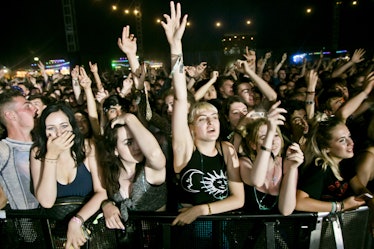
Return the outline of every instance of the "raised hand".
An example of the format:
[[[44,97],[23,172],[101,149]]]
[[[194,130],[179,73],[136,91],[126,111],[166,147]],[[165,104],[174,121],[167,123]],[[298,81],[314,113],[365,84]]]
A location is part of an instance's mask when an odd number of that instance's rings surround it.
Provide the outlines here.
[[[366,51],[363,49],[356,49],[353,54],[351,60],[352,62],[356,64],[364,60],[366,58],[362,57],[365,55]]]
[[[82,67],[79,68],[79,72],[78,79],[80,84],[84,89],[92,87],[91,86],[92,80],[89,78],[84,68]]]
[[[92,73],[98,73],[98,68],[97,63],[91,63],[91,61],[89,61],[89,63],[90,69]]]
[[[308,74],[306,79],[308,88],[307,86],[308,91],[313,92],[315,91],[318,79],[318,73],[312,69]]]
[[[134,34],[130,34],[130,26],[128,25],[123,28],[122,37],[123,38],[118,38],[118,39],[117,43],[119,48],[126,54],[136,54],[137,52],[137,44],[136,42],[137,40]]]
[[[131,77],[127,77],[127,78],[123,80],[123,84],[120,92],[122,96],[123,97],[127,96],[131,91],[132,87],[133,87],[134,83],[133,79]]]
[[[79,75],[79,67],[77,64],[71,71],[71,73],[70,73],[73,80],[77,80]]]
[[[103,104],[104,100],[109,97],[109,92],[106,90],[100,90],[102,91],[98,91],[96,95],[95,96],[95,97],[98,102],[98,103]]]
[[[254,50],[250,50],[247,45],[246,47],[246,53],[242,55],[245,57],[245,58],[249,66],[252,71],[255,71],[256,63],[256,52]]]
[[[283,125],[286,120],[286,118],[281,114],[288,112],[283,108],[279,108],[279,106],[281,103],[281,101],[277,101],[276,103],[272,105],[272,106],[269,110],[267,116],[268,121],[268,125],[269,129],[274,129],[277,127],[275,126]]]
[[[184,33],[187,21],[187,15],[184,15],[181,22],[181,7],[180,3],[176,3],[176,7],[173,1],[171,1],[170,4],[170,16],[166,14],[163,15],[166,20],[166,22],[162,21],[161,22],[162,27],[164,28],[167,39],[170,45],[174,45],[178,42],[180,42]]]
[[[45,65],[39,60],[38,64],[38,68],[39,68],[41,72],[45,71]]]
[[[288,167],[298,167],[303,163],[304,159],[304,155],[298,143],[293,143],[287,148],[286,155],[286,156],[284,160],[284,167],[288,169]]]

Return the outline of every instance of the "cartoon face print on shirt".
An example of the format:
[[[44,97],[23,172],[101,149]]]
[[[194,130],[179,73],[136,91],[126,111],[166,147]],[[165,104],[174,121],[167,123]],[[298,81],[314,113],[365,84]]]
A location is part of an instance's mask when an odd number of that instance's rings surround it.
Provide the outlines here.
[[[184,190],[191,193],[197,193],[204,192],[208,194],[213,196],[214,198],[219,200],[224,199],[228,196],[228,184],[226,176],[222,170],[209,172],[205,173],[197,169],[190,169],[184,173],[181,177],[181,184]]]

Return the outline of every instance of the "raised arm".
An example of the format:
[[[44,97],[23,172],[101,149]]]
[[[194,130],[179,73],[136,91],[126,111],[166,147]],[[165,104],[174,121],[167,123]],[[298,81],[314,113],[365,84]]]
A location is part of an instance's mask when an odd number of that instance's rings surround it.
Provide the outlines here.
[[[186,66],[185,68],[187,75],[189,79],[188,80],[187,89],[190,90],[193,88],[194,84],[200,80],[202,80],[204,79],[203,74],[207,66],[207,62],[201,62],[199,65],[195,66]]]
[[[128,25],[123,28],[122,37],[123,38],[118,38],[118,39],[117,43],[119,48],[126,54],[128,61],[129,59],[129,63],[131,70],[131,72],[138,77],[139,77],[140,64],[136,55],[137,51],[137,44],[136,42],[137,40],[134,34],[130,34],[130,26]],[[136,89],[143,89],[144,85],[138,84],[140,85],[135,85]]]
[[[242,68],[245,73],[246,74],[252,79],[254,83],[268,100],[271,102],[276,101],[277,97],[277,94],[273,88],[264,80],[255,73],[251,68],[247,61],[243,61],[239,60],[236,63],[237,67]]]
[[[187,90],[185,72],[183,64],[182,37],[185,30],[187,19],[187,15],[184,15],[181,20],[181,7],[180,3],[175,4],[171,0],[170,5],[171,15],[163,14],[167,22],[162,21],[161,23],[165,31],[166,37],[170,45],[171,57],[171,69],[172,83],[175,92],[172,119],[172,144],[174,156],[174,169],[176,173],[179,173],[191,158],[194,146],[192,137],[189,128],[187,119],[188,114]]]
[[[201,100],[212,85],[216,82],[219,75],[218,71],[213,71],[211,75],[211,77],[209,81],[198,89],[195,93],[195,100],[197,101]]]
[[[346,63],[340,67],[333,71],[331,77],[334,78],[338,77],[341,75],[354,65],[364,60],[364,56],[366,52],[364,49],[356,49],[353,54],[351,60]]]
[[[311,70],[307,76],[306,80],[307,84],[307,94],[305,102],[305,107],[308,121],[312,120],[314,118],[315,112],[315,91],[318,79],[318,75],[316,71],[312,70]]]
[[[46,85],[47,85],[49,80],[48,77],[48,76],[45,70],[45,66],[40,60],[38,63],[38,67],[43,78]]]
[[[111,123],[112,127],[117,123],[126,124],[131,131],[135,141],[136,141],[141,151],[144,155],[146,159],[146,165],[145,163],[146,171],[146,176],[149,183],[154,184],[162,184],[165,180],[166,174],[166,170],[165,166],[166,164],[166,160],[161,148],[156,139],[148,129],[144,127],[137,117],[133,114],[129,113],[124,113]]]
[[[271,52],[267,52],[264,57],[265,58],[261,58],[257,63],[258,67],[257,65],[257,75],[262,78],[263,72],[264,69],[267,62],[267,60],[271,58]]]
[[[79,81],[79,83],[84,90],[85,94],[86,94],[87,108],[90,123],[93,133],[95,137],[100,137],[101,133],[98,115],[96,101],[91,87],[92,81],[88,76],[84,68],[80,66],[79,70],[80,73],[78,77]]]
[[[278,63],[274,69],[274,73],[273,77],[276,78],[278,78],[278,73],[279,71],[282,67],[287,58],[287,53],[284,53],[282,56],[282,58],[280,62]]]
[[[79,78],[79,72],[80,70],[78,65],[77,65],[72,69],[71,74],[72,83],[72,87],[74,94],[75,98],[79,104],[82,104],[81,91],[81,85],[80,87],[78,76]]]
[[[366,81],[366,85],[364,89],[359,93],[350,99],[342,106],[336,111],[335,115],[340,117],[341,119],[345,120],[355,112],[360,106],[368,97],[370,93],[371,93],[374,86],[374,71],[367,76]]]
[[[274,138],[276,134],[276,129],[278,125],[283,125],[285,120],[284,116],[281,114],[286,112],[286,110],[278,107],[280,104],[280,100],[269,109],[268,118],[267,131],[263,141],[261,145],[261,149],[257,144],[256,140],[256,148],[257,154],[254,163],[247,158],[241,158],[240,163],[240,170],[243,182],[251,186],[260,187],[265,183],[266,176],[268,169],[270,161],[273,160],[271,156],[272,150],[272,146]]]
[[[98,68],[97,63],[91,63],[91,61],[89,61],[89,63],[90,69],[94,77],[95,83],[96,81],[97,90],[99,91],[103,91],[104,89],[100,76],[98,72]]]

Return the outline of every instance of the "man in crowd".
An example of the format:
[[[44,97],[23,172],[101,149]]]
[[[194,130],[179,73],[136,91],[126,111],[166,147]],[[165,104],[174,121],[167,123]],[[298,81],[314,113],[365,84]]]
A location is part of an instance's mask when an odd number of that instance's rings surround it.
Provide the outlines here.
[[[32,193],[31,188],[31,180],[29,164],[29,159],[30,149],[32,145],[32,137],[31,132],[34,127],[34,120],[37,116],[36,109],[33,104],[29,101],[17,90],[7,90],[0,94],[0,122],[4,127],[7,134],[6,138],[0,141],[0,209],[4,208],[8,202],[10,209],[30,209],[37,208],[38,202]]]

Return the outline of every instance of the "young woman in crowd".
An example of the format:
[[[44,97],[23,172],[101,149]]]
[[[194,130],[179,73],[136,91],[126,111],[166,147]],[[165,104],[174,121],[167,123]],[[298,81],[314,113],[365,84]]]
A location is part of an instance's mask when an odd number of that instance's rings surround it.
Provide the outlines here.
[[[166,159],[157,141],[150,131],[144,127],[135,115],[126,112],[111,122],[111,126],[107,126],[104,135],[104,139],[101,150],[101,157],[102,175],[103,183],[107,191],[109,199],[102,203],[102,207],[107,227],[113,229],[125,229],[124,223],[128,218],[128,210],[147,211],[164,211],[167,199],[166,178]]]
[[[245,101],[240,97],[236,95],[226,98],[222,103],[220,123],[221,123],[220,136],[223,141],[231,141],[234,135],[240,120],[246,115],[248,114],[248,107]]]
[[[188,115],[188,109],[187,92],[185,72],[183,69],[182,40],[187,20],[187,14],[182,18],[180,4],[171,2],[170,5],[171,15],[164,15],[166,22],[161,22],[171,49],[172,80],[175,93],[172,117],[172,144],[174,155],[174,171],[180,176],[179,180],[180,192],[178,201],[181,207],[180,213],[172,223],[172,225],[179,225],[190,224],[199,216],[220,213],[241,208],[244,202],[244,193],[243,184],[240,177],[238,160],[234,147],[226,142],[217,142],[220,128],[217,108],[206,102],[200,102],[191,107]]]
[[[310,212],[329,212],[334,213],[357,208],[365,203],[364,200],[355,198],[353,191],[359,192],[361,188],[357,182],[351,180],[355,173],[355,168],[351,165],[343,165],[349,167],[342,167],[341,163],[344,159],[353,158],[354,143],[351,137],[350,131],[342,120],[336,117],[331,117],[326,120],[318,122],[312,130],[310,139],[305,150],[305,168],[300,178],[296,198],[296,210]]]
[[[106,192],[101,183],[99,177],[96,155],[96,147],[94,142],[84,138],[80,131],[73,113],[72,109],[63,102],[59,102],[48,106],[42,112],[37,129],[35,130],[36,134],[30,158],[31,171],[34,187],[35,195],[43,208],[51,208],[55,203],[57,198],[76,196],[86,197],[87,201],[75,215],[73,216],[68,224],[66,248],[72,247],[77,248],[86,243],[87,239],[82,231],[82,226],[84,222],[96,213],[100,208],[101,202],[107,198]]]
[[[270,109],[266,117],[256,118],[246,126],[245,134],[245,141],[243,146],[245,156],[240,157],[240,168],[241,176],[245,185],[245,197],[246,195],[244,210],[251,212],[261,212],[266,211],[276,213],[280,212],[284,215],[289,215],[294,211],[295,205],[295,196],[297,187],[298,167],[303,163],[304,157],[299,145],[293,142],[287,149],[284,155],[283,150],[284,144],[280,130],[278,126],[284,124],[285,119],[282,113],[286,113],[283,108],[279,108],[280,102],[276,102]]]

